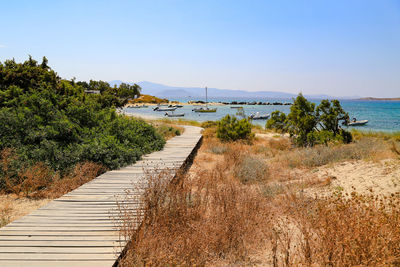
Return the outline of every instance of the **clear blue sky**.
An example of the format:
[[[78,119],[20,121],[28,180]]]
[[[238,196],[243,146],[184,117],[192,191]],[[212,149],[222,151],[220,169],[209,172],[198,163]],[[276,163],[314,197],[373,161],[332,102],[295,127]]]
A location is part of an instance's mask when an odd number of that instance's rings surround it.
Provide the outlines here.
[[[132,1],[17,1],[0,0],[0,62],[14,57],[18,61],[25,60],[29,54],[35,58],[48,57],[50,65],[63,77],[81,80],[97,79],[106,80],[140,81],[145,80],[175,86],[206,86],[226,89],[265,90],[312,94],[328,94],[338,96],[380,96],[389,97],[400,96],[400,0],[352,0],[256,1],[210,0],[154,1],[150,0]]]

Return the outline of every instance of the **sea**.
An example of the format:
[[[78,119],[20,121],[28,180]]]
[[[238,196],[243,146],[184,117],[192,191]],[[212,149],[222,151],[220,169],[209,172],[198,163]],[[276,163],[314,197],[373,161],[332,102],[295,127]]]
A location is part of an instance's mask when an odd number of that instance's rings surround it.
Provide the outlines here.
[[[358,120],[368,120],[368,123],[364,126],[351,127],[362,131],[387,132],[400,132],[400,101],[366,100],[339,100],[345,111],[349,113],[350,119],[355,118]],[[191,105],[184,105],[182,108],[178,108],[174,113],[185,113],[184,119],[200,121],[201,122],[211,120],[218,120],[228,114],[232,115],[236,115],[237,109],[231,108],[231,106],[242,106],[244,113],[248,116],[253,113],[259,112],[261,115],[265,114],[269,114],[276,110],[282,111],[287,114],[290,112],[290,106],[278,105],[209,105],[209,107],[217,108],[217,112],[213,113],[196,113],[191,110],[195,107]],[[241,102],[293,102],[293,99],[278,98],[232,98],[228,97],[220,98],[215,98],[209,97],[208,102],[230,102],[234,101]],[[165,117],[165,112],[161,112],[153,111],[153,106],[146,108],[125,108],[123,112],[160,118]],[[177,98],[175,99],[169,99],[185,103],[194,99],[186,98]],[[266,120],[254,120],[253,123],[258,125],[265,126]],[[309,101],[319,104],[321,100],[315,100],[309,99]],[[203,99],[196,99],[197,100],[205,100]]]

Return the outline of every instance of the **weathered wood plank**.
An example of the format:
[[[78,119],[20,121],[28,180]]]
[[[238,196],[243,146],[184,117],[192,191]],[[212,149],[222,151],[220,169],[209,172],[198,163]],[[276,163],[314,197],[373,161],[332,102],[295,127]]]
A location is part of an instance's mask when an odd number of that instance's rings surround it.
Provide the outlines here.
[[[118,202],[128,205],[128,211],[141,215],[140,197],[146,187],[146,173],[155,169],[168,169],[173,171],[182,167],[201,139],[200,127],[185,126],[186,130],[183,135],[170,139],[163,150],[145,156],[134,164],[121,169],[107,172],[56,200],[52,201],[43,207],[20,219],[15,221],[0,229],[0,267],[15,266],[94,266],[98,267],[107,266],[112,266],[119,254],[126,244],[126,240],[120,240],[116,224],[121,223],[119,219]],[[129,198],[125,200],[126,192],[129,192]]]

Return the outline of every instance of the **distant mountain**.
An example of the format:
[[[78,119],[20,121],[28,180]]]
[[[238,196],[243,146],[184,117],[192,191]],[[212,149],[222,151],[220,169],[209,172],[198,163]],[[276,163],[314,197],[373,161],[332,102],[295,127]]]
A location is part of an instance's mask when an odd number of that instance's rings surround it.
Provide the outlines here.
[[[195,98],[199,97],[204,98],[205,96],[205,92],[204,88],[196,87],[178,87],[168,86],[161,84],[154,83],[146,81],[136,83],[142,87],[142,93],[147,94],[154,95],[158,97],[172,98],[189,97]],[[268,91],[254,91],[234,90],[226,89],[208,88],[208,96],[212,98],[225,97],[230,97],[239,98],[243,97],[248,98],[253,98],[257,97],[262,98],[293,98],[297,96],[297,94],[288,93],[284,92]],[[312,99],[327,99],[338,98],[332,96],[326,95],[305,95],[305,97]],[[120,85],[123,81],[116,80],[108,82],[112,85]],[[341,97],[341,99],[348,99],[348,97]]]

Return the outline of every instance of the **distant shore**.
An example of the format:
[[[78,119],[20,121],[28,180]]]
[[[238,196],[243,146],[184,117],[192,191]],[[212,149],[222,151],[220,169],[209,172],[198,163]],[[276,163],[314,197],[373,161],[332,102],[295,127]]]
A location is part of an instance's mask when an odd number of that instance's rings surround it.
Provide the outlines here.
[[[356,100],[371,100],[376,101],[374,100],[389,101],[400,101],[400,97],[394,98],[383,98],[367,97],[363,97],[365,98],[360,98]]]

